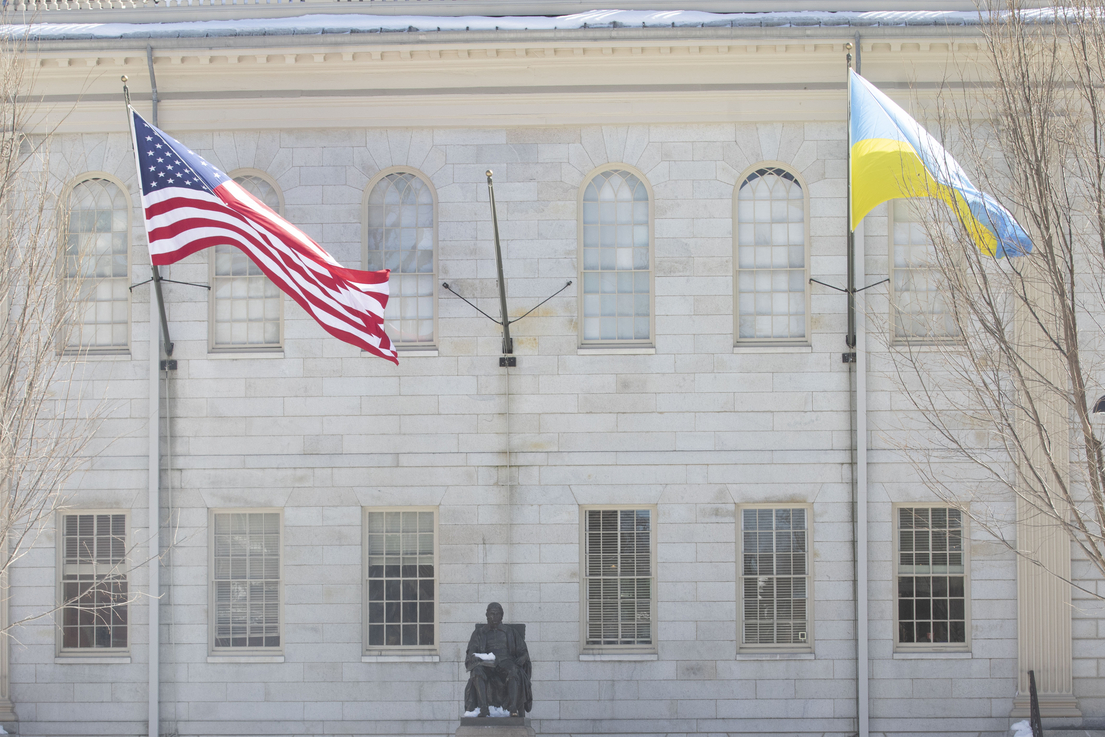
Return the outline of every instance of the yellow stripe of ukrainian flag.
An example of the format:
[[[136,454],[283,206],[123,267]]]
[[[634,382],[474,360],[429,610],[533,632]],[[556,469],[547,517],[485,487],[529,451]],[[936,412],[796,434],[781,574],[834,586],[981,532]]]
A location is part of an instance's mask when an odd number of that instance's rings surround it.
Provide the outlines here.
[[[853,143],[851,151],[851,173],[852,185],[851,226],[853,230],[866,214],[879,204],[895,198],[926,197],[938,198],[953,208],[983,252],[992,257],[998,246],[995,236],[973,214],[963,196],[957,191],[936,181],[908,142],[879,138],[870,138]]]

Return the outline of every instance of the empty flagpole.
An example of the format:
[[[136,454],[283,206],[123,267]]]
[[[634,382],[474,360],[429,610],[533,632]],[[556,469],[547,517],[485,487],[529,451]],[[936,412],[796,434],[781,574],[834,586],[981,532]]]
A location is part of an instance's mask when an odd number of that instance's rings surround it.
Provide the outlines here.
[[[501,323],[503,328],[502,349],[504,355],[512,354],[512,341],[509,329],[510,322],[507,307],[504,276],[501,250],[492,178],[494,173],[489,168],[486,172],[492,218],[500,301],[501,317]]]

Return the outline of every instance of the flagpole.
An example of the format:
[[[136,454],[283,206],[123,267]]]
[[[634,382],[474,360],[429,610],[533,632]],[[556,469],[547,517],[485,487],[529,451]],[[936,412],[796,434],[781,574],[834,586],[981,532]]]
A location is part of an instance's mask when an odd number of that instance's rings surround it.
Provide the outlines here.
[[[497,272],[499,284],[501,319],[501,324],[503,329],[502,348],[504,355],[509,355],[513,353],[513,347],[509,329],[510,322],[507,310],[506,294],[500,242],[492,178],[493,173],[489,168],[486,172],[492,218],[496,258]]]
[[[160,608],[160,379],[161,360],[157,329],[154,325],[155,315],[159,313],[165,346],[171,355],[172,344],[168,340],[167,324],[157,269],[153,264],[153,282],[150,301],[149,357],[150,374],[148,419],[148,476],[147,505],[149,545],[147,567],[149,580],[148,611],[147,675],[148,687],[148,737],[157,737],[160,733]],[[138,164],[138,145],[126,74],[121,77],[127,112],[128,123],[139,179],[142,169]],[[153,309],[156,297],[158,310]]]
[[[858,737],[869,737],[869,629],[868,606],[867,421],[865,343],[865,334],[857,328],[857,260],[864,257],[863,242],[857,250],[855,230],[860,224],[852,222],[852,181],[851,158],[852,143],[851,118],[852,53],[847,53],[847,135],[848,139],[847,162],[847,261],[848,329],[847,344],[854,352],[849,372],[854,374],[853,394],[854,464],[855,564],[857,727]],[[858,74],[860,60],[860,40],[857,32],[854,44],[856,68]],[[850,43],[844,46],[850,51],[854,46]]]
[[[163,339],[163,347],[166,356],[172,356],[174,345],[170,340],[165,307],[161,283],[162,279],[159,272],[158,266],[152,263],[152,253],[151,255],[151,280],[153,284],[153,290],[156,300]],[[127,85],[128,77],[124,74],[121,78],[128,117],[128,126],[130,130],[136,163],[139,172],[142,170],[138,164],[137,138],[134,126],[129,90]],[[152,115],[156,120],[156,112]],[[154,109],[156,111],[156,97]]]

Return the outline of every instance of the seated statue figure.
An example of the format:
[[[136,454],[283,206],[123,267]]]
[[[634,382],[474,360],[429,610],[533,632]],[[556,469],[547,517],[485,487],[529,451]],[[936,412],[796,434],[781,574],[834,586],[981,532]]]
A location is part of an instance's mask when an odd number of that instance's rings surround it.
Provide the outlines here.
[[[486,612],[487,625],[477,624],[467,647],[465,665],[469,678],[465,691],[465,712],[479,711],[478,717],[490,717],[490,706],[496,706],[509,712],[511,716],[523,716],[532,709],[531,673],[532,668],[525,639],[524,625],[502,624],[504,612],[502,605],[494,602],[488,605]]]

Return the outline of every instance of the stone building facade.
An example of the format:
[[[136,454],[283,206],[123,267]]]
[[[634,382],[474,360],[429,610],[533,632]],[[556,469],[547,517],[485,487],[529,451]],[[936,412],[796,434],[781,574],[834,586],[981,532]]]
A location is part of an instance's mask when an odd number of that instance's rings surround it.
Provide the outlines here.
[[[809,281],[846,282],[846,44],[857,44],[865,76],[906,104],[938,80],[952,54],[971,56],[980,43],[971,12],[781,12],[761,14],[742,0],[699,4],[710,16],[627,2],[630,12],[571,15],[577,5],[428,1],[351,4],[40,8],[36,36],[28,55],[42,99],[37,133],[56,123],[50,166],[87,238],[113,265],[76,341],[111,412],[100,428],[105,444],[76,482],[67,508],[11,574],[9,619],[16,622],[52,606],[101,563],[131,595],[98,602],[106,617],[81,618],[88,601],[19,626],[7,657],[10,728],[27,735],[449,735],[461,714],[464,643],[492,599],[528,628],[537,734],[1001,734],[1008,729],[1025,670],[1035,668],[1053,715],[1070,723],[1103,715],[1098,610],[1087,600],[1028,636],[1051,644],[1031,662],[1018,642],[1019,607],[1032,598],[1011,555],[929,494],[893,447],[902,399],[882,368],[893,292],[875,288],[860,300],[867,464],[857,473],[855,363],[845,363],[846,297]],[[393,269],[392,334],[402,347],[398,367],[335,340],[229,250],[199,253],[163,270],[165,294],[174,369],[161,370],[148,285],[149,262],[133,156],[118,78],[124,73],[137,110],[150,119],[156,79],[157,125],[242,183],[348,266]],[[859,235],[861,281],[892,277],[895,227],[909,216],[880,206]],[[493,169],[516,368],[500,367],[501,329],[456,295],[495,317],[499,307],[486,170]],[[151,641],[151,575],[157,580],[156,643]],[[867,525],[856,531],[858,478]],[[153,515],[161,559],[151,566]]]

